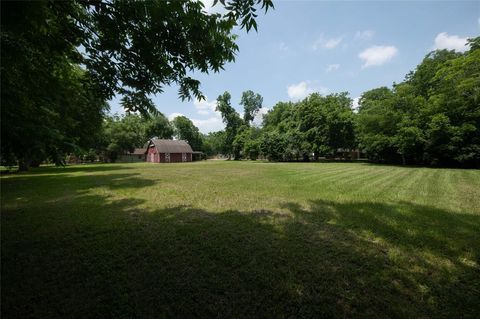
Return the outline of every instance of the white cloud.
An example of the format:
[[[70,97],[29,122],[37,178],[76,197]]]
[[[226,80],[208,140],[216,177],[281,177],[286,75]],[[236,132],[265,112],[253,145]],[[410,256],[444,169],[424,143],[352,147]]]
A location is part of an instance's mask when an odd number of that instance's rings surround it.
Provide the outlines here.
[[[200,132],[207,134],[207,133],[221,130],[225,128],[225,126],[221,119],[222,118],[217,115],[214,116],[207,119],[191,119],[195,126],[199,128]]]
[[[333,39],[329,39],[324,45],[325,48],[330,49],[334,48],[343,40],[340,38],[337,38]]]
[[[217,102],[216,101],[208,101],[208,96],[207,98],[206,95],[204,100],[196,100],[193,102],[198,114],[204,115],[208,115],[214,113],[216,109]]]
[[[365,30],[363,31],[357,31],[355,34],[355,39],[358,40],[362,40],[366,41],[372,39],[375,34],[375,32],[371,30]]]
[[[298,100],[302,99],[306,97],[310,94],[316,92],[320,93],[321,94],[328,94],[329,90],[328,88],[317,85],[314,83],[310,81],[302,81],[298,83],[290,85],[287,88],[287,92],[290,99],[294,100]]]
[[[331,64],[327,66],[326,71],[326,72],[330,72],[338,70],[340,66],[340,64]]]
[[[310,89],[305,81],[303,81],[297,84],[293,84],[287,87],[287,91],[288,95],[291,99],[301,99],[305,97],[313,91]]]
[[[352,102],[352,109],[355,111],[353,112],[357,112],[359,107],[359,103],[360,97],[357,97],[353,99]]]
[[[177,112],[173,113],[172,112],[169,116],[168,114],[168,119],[171,121],[175,118],[179,116],[185,116],[185,115],[181,113],[176,113]]]
[[[202,133],[207,133],[224,129],[224,125],[222,121],[221,115],[216,109],[217,101],[209,101],[207,96],[204,100],[194,100],[193,104],[196,110],[199,115],[206,115],[210,117],[203,119],[190,118],[194,125],[197,126]],[[173,120],[177,116],[182,116],[182,113],[173,113],[168,116],[169,120]]]
[[[438,49],[443,49],[454,50],[459,52],[463,52],[467,50],[468,50],[467,42],[467,38],[462,38],[456,35],[452,35],[450,36],[445,32],[441,32],[443,33],[440,33],[435,37],[433,49],[435,50]]]
[[[326,38],[323,33],[322,33],[318,39],[313,43],[312,48],[313,50],[317,50],[322,48],[327,49],[332,49],[339,45],[342,41],[343,39],[342,37],[332,38]]]
[[[373,66],[379,66],[384,64],[391,60],[398,53],[398,49],[393,46],[372,46],[358,54],[358,57],[364,61],[362,68]]]

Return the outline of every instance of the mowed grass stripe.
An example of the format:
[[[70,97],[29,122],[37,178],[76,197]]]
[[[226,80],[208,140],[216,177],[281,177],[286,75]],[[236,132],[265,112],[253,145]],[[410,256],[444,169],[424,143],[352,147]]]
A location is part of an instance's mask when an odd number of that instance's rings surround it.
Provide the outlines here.
[[[414,201],[419,199],[416,186],[421,185],[422,180],[424,179],[427,174],[424,168],[420,168],[416,169],[413,169],[406,179],[399,181],[398,186],[398,191],[394,194],[389,194],[394,196],[394,198],[399,201]]]
[[[303,163],[302,166],[297,167],[297,169],[292,170],[287,164],[275,165],[271,167],[276,169],[275,172],[277,177],[290,176],[309,176],[312,174],[322,174],[326,173],[326,174],[343,171],[347,169],[354,170],[358,170],[358,167],[351,167],[347,164],[339,165],[332,165],[317,163]]]
[[[360,178],[369,174],[369,170],[364,168],[352,167],[351,168],[347,167],[341,167],[338,169],[327,172],[329,173],[312,174],[304,179],[308,179],[312,180],[311,186],[318,184],[323,184],[327,185],[331,182],[335,183],[345,178],[352,178],[356,176]],[[304,182],[300,180],[296,182]]]
[[[386,178],[390,177],[391,170],[386,168],[368,168],[355,174],[350,175],[336,181],[333,181],[335,184],[341,187],[351,184],[356,186],[363,185],[369,185],[373,181],[377,181]]]
[[[452,186],[451,187],[454,191],[452,197],[457,199],[456,205],[460,209],[465,213],[480,214],[480,207],[479,203],[480,193],[480,170],[471,171],[461,170],[455,170],[450,173],[454,176],[450,181]]]
[[[385,193],[389,193],[392,192],[391,186],[394,185],[408,176],[409,174],[407,170],[386,168],[384,169],[378,169],[378,172],[375,173],[368,176],[362,180],[355,180],[353,184],[349,188],[350,191],[358,195],[360,194],[368,198],[372,199],[379,198],[383,198]]]

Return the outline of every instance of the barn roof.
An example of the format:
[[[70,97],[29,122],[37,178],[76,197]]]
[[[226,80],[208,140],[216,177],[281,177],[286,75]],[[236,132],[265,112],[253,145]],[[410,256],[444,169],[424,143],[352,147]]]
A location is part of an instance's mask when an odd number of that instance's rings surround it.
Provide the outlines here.
[[[186,141],[182,140],[178,140],[158,139],[155,138],[150,140],[150,145],[153,143],[157,149],[158,153],[191,153],[193,152],[191,147]]]

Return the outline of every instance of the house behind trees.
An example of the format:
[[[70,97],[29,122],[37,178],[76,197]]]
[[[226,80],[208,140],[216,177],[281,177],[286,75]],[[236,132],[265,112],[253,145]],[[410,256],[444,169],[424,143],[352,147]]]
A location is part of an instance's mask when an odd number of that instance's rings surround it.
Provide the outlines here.
[[[117,162],[126,162],[124,163],[133,162],[144,162],[146,158],[146,154],[145,156],[147,150],[144,148],[135,148],[133,152],[131,152],[121,155],[118,156]]]

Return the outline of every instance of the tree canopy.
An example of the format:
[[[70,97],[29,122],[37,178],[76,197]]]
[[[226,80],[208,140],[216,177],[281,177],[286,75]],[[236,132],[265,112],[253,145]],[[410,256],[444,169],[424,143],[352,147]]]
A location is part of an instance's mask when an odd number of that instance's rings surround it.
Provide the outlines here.
[[[91,136],[100,130],[103,116],[108,107],[106,101],[117,95],[121,96],[122,104],[127,111],[141,113],[146,116],[157,111],[149,96],[162,92],[165,86],[178,84],[180,99],[201,98],[200,82],[192,77],[194,72],[208,73],[221,71],[225,63],[234,61],[238,48],[233,30],[236,25],[247,31],[257,28],[256,20],[258,8],[267,11],[274,6],[271,0],[223,0],[218,3],[225,8],[224,14],[208,14],[201,1],[178,0],[172,1],[117,1],[78,0],[74,1],[1,2],[1,65],[2,136],[1,159],[3,164],[19,163],[24,170],[34,161],[49,159],[57,163],[61,162],[62,155],[77,148],[87,148],[92,146]]]
[[[263,101],[263,97],[259,94],[255,94],[253,91],[249,90],[242,93],[242,97],[240,103],[244,108],[244,117],[243,117],[245,124],[250,125],[250,123],[254,120],[255,116],[258,112],[262,106]]]
[[[371,160],[380,162],[435,165],[480,166],[480,38],[469,39],[469,50],[463,53],[445,50],[432,51],[401,83],[394,83],[392,87],[375,88],[361,94],[357,115],[352,109],[352,100],[346,92],[323,96],[315,92],[300,102],[279,102],[264,116],[261,128],[251,124],[264,103],[262,96],[250,90],[244,92],[239,103],[244,108],[242,117],[232,105],[230,93],[226,92],[217,98],[217,108],[225,125],[224,131],[203,135],[187,117],[178,117],[171,123],[155,108],[150,97],[163,91],[165,87],[176,83],[180,99],[203,98],[199,82],[192,74],[221,71],[226,63],[234,61],[238,49],[233,32],[235,26],[248,31],[256,28],[257,9],[266,11],[273,7],[272,0],[227,0],[213,1],[224,8],[224,13],[208,13],[202,2],[190,0],[160,1],[119,1],[77,0],[71,1],[1,2],[1,162],[5,165],[18,164],[22,170],[46,160],[59,164],[63,162],[67,153],[106,152],[111,157],[140,146],[151,136],[186,139],[195,150],[204,150],[208,153],[221,152],[236,159],[264,157],[273,160],[307,160],[333,156],[342,151],[358,148]],[[118,95],[127,113],[124,117],[107,116],[108,100]]]
[[[401,162],[405,164],[457,165],[470,166],[478,166],[480,162],[480,50],[478,46],[472,45],[470,50],[460,53],[444,50],[429,53],[416,69],[408,74],[404,82],[394,85],[392,90],[385,88],[375,89],[364,93],[359,101],[358,128],[357,134],[360,148],[364,150],[370,159],[385,162]],[[473,44],[480,42],[478,38],[470,40]]]
[[[151,114],[147,117],[128,113],[124,116],[113,115],[105,118],[99,140],[102,141],[96,145],[96,153],[103,155],[109,161],[114,162],[119,155],[133,151],[134,149],[143,147],[149,139],[155,137],[167,139],[171,139],[174,132],[172,125],[164,115],[160,113]]]
[[[261,96],[249,91],[243,92],[241,104],[245,107],[243,120],[231,105],[228,91],[217,99],[217,110],[221,112],[226,128],[223,135],[225,151],[237,158],[255,158],[259,155],[273,161],[307,160],[328,157],[344,156],[349,151],[357,149],[372,161],[390,163],[475,167],[480,166],[480,38],[469,39],[470,49],[463,53],[445,50],[437,50],[428,54],[414,71],[408,73],[403,82],[394,84],[391,88],[381,87],[364,92],[359,101],[358,113],[353,112],[351,99],[346,92],[324,96],[314,92],[300,102],[279,102],[264,115],[262,128],[250,128],[249,124],[262,103]]]
[[[202,149],[203,140],[198,128],[195,126],[191,120],[184,116],[177,116],[172,120],[172,124],[174,129],[174,134],[176,138],[187,141],[190,145],[194,151],[198,151]]]

